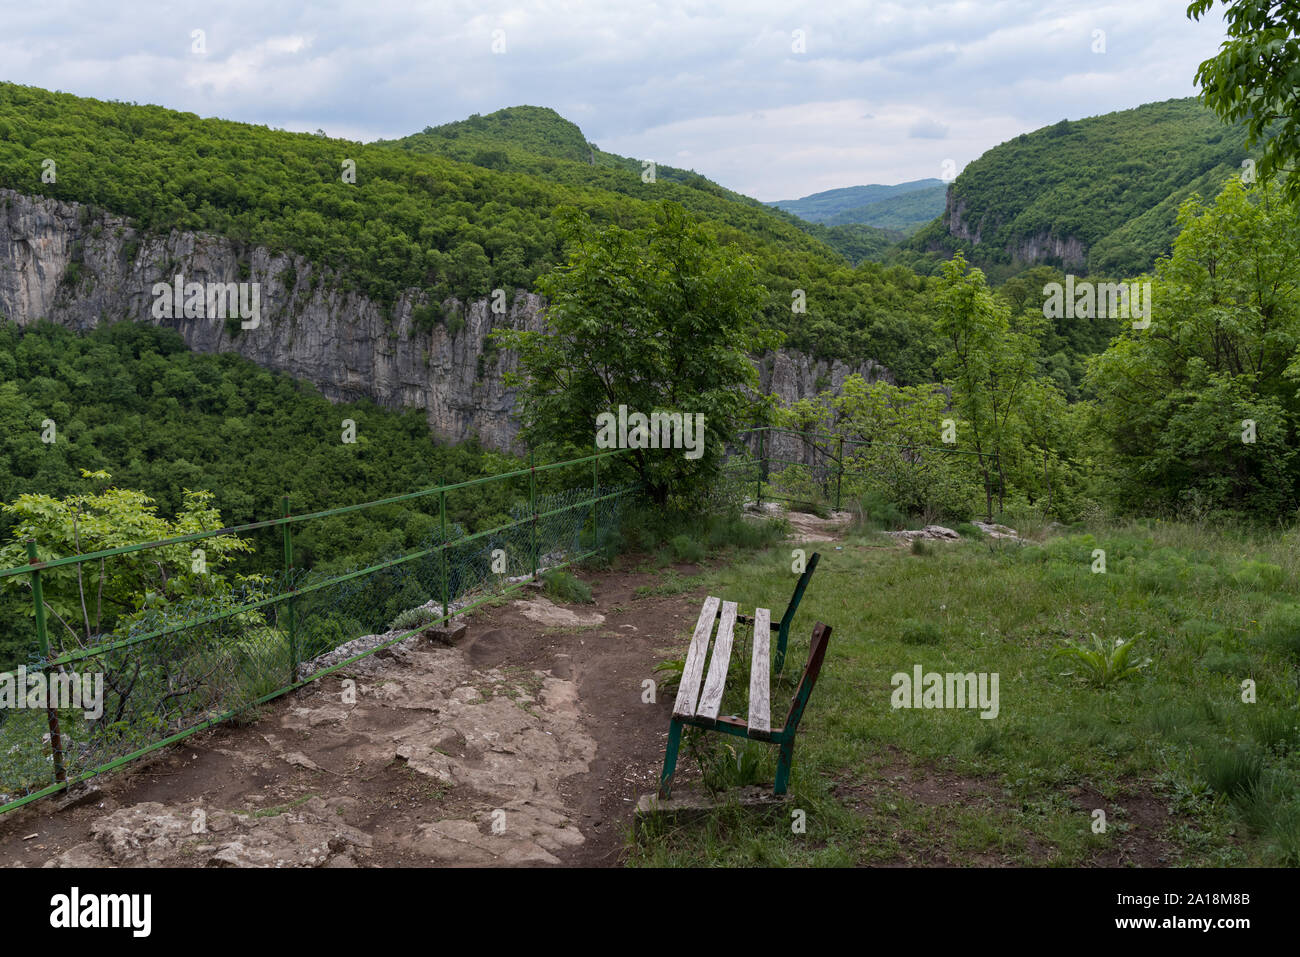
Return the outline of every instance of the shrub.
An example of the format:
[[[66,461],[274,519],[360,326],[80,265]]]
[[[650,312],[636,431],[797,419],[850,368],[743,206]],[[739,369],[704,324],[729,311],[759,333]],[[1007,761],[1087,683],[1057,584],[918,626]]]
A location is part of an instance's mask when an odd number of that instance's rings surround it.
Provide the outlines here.
[[[413,630],[436,620],[439,616],[437,612],[431,608],[422,605],[417,607],[409,608],[397,615],[391,622],[389,626],[389,631],[406,631]]]
[[[625,513],[618,529],[607,534],[604,543],[605,554],[612,555],[624,551],[654,552],[667,545],[676,553],[675,540],[683,536],[705,544],[696,560],[677,556],[677,560],[697,561],[703,558],[705,551],[729,547],[745,550],[756,550],[772,546],[783,540],[790,527],[784,519],[755,520],[746,517],[737,510],[703,515],[684,516],[662,510],[642,507]]]
[[[868,491],[859,499],[855,526],[857,531],[884,531],[899,530],[908,526],[907,518],[899,508],[879,491]]]
[[[1263,770],[1263,762],[1258,752],[1252,749],[1237,746],[1211,750],[1204,763],[1204,774],[1206,781],[1214,792],[1236,799],[1247,798],[1258,789]]]
[[[1280,566],[1270,563],[1248,560],[1230,574],[1234,581],[1246,588],[1268,591],[1274,590],[1283,584],[1285,580],[1285,574]]]
[[[691,563],[698,563],[704,559],[706,552],[704,546],[686,534],[680,534],[670,539],[669,546],[676,560]]]
[[[789,531],[789,523],[783,519],[750,520],[737,512],[709,516],[707,524],[707,543],[710,548],[733,547],[744,550],[756,550],[772,546],[783,540]]]
[[[1261,623],[1259,641],[1266,646],[1294,659],[1300,659],[1300,605],[1288,603],[1280,605],[1270,610]]]
[[[594,600],[590,586],[567,571],[560,569],[552,569],[542,573],[541,577],[544,593],[554,601],[569,604],[593,604]]]

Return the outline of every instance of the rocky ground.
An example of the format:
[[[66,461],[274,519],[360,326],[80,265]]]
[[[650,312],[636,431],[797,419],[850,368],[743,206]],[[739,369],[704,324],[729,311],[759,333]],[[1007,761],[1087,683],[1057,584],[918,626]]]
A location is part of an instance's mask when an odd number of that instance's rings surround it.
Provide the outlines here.
[[[596,604],[559,607],[530,587],[500,605],[471,613],[463,640],[451,647],[417,635],[266,706],[254,721],[213,728],[62,799],[56,797],[0,817],[0,864],[11,866],[206,866],[341,867],[387,865],[545,865],[618,863],[637,798],[658,782],[670,701],[643,702],[643,684],[659,660],[680,652],[698,612],[699,595],[634,598],[635,589],[656,577],[629,570],[589,575]]]

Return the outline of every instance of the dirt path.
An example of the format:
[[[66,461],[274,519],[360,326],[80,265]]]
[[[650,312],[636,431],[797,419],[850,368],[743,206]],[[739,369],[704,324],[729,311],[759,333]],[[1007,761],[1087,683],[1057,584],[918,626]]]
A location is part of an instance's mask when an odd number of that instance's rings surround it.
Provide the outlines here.
[[[638,795],[654,788],[662,758],[670,702],[642,703],[643,685],[658,660],[680,652],[697,614],[700,593],[635,598],[636,588],[657,581],[653,574],[617,570],[585,575],[596,603],[559,608],[529,587],[505,604],[471,613],[466,639],[450,648],[417,636],[267,705],[254,722],[208,730],[120,772],[100,776],[79,803],[59,810],[59,796],[0,817],[0,866],[241,866],[614,865],[619,861]]]

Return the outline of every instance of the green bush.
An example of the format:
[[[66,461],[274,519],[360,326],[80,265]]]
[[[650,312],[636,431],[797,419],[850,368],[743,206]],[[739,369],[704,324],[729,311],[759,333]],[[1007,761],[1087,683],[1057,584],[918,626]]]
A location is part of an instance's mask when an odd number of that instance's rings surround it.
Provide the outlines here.
[[[1263,762],[1259,753],[1253,749],[1239,746],[1228,746],[1210,751],[1204,762],[1203,772],[1206,781],[1212,790],[1229,798],[1246,799],[1258,789],[1263,771]]]
[[[676,559],[697,561],[703,558],[689,559],[678,556],[673,542],[682,536],[705,544],[710,551],[729,547],[749,551],[770,547],[782,541],[788,533],[789,525],[784,519],[769,519],[757,520],[745,517],[738,509],[715,513],[683,515],[642,506],[625,511],[619,529],[608,534],[603,548],[610,556],[623,552],[656,552],[667,546]]]
[[[900,530],[907,527],[908,521],[903,512],[880,491],[872,490],[863,494],[859,500],[854,525],[856,531],[885,531]]]
[[[697,563],[703,560],[706,554],[705,547],[687,534],[680,534],[670,539],[669,546],[675,559],[680,562]]]
[[[1247,588],[1266,591],[1271,591],[1283,585],[1286,577],[1280,565],[1263,562],[1247,560],[1240,567],[1231,573],[1232,580]]]
[[[1134,642],[1118,639],[1108,642],[1093,633],[1090,645],[1073,645],[1057,650],[1053,657],[1067,658],[1079,667],[1078,675],[1096,687],[1106,687],[1126,678],[1135,676],[1150,663],[1149,659],[1139,662],[1130,663]]]
[[[552,569],[542,573],[541,577],[544,593],[554,601],[567,604],[593,604],[594,600],[591,587],[564,569]]]
[[[1271,649],[1295,659],[1300,659],[1300,605],[1288,603],[1277,606],[1269,611],[1261,623],[1259,642]]]
[[[388,631],[410,631],[436,620],[439,616],[438,612],[425,606],[419,606],[406,609],[400,613],[390,622]]]

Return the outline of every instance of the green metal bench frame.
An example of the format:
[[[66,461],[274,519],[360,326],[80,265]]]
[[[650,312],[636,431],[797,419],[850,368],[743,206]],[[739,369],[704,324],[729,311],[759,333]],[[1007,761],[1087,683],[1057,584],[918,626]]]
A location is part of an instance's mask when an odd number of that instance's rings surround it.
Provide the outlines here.
[[[820,559],[820,553],[814,552],[810,557],[805,569],[798,579],[791,599],[779,624],[777,647],[774,659],[774,670],[779,676],[783,671],[790,628],[807,586]],[[748,616],[737,616],[737,622],[752,623],[753,619]]]
[[[669,799],[684,727],[688,725],[753,740],[779,744],[779,756],[773,794],[782,795],[787,792],[797,728],[822,666],[832,628],[820,622],[814,626],[808,659],[783,726],[774,730],[770,727],[769,706],[770,668],[768,653],[771,629],[769,609],[757,609],[754,617],[753,652],[750,674],[749,721],[718,715],[729,663],[737,605],[711,596],[705,600],[686,659],[671,722],[658,798]],[[701,693],[700,684],[716,618],[717,633],[707,679]],[[807,580],[802,578],[791,607],[796,606]],[[815,560],[804,574],[810,574]]]

